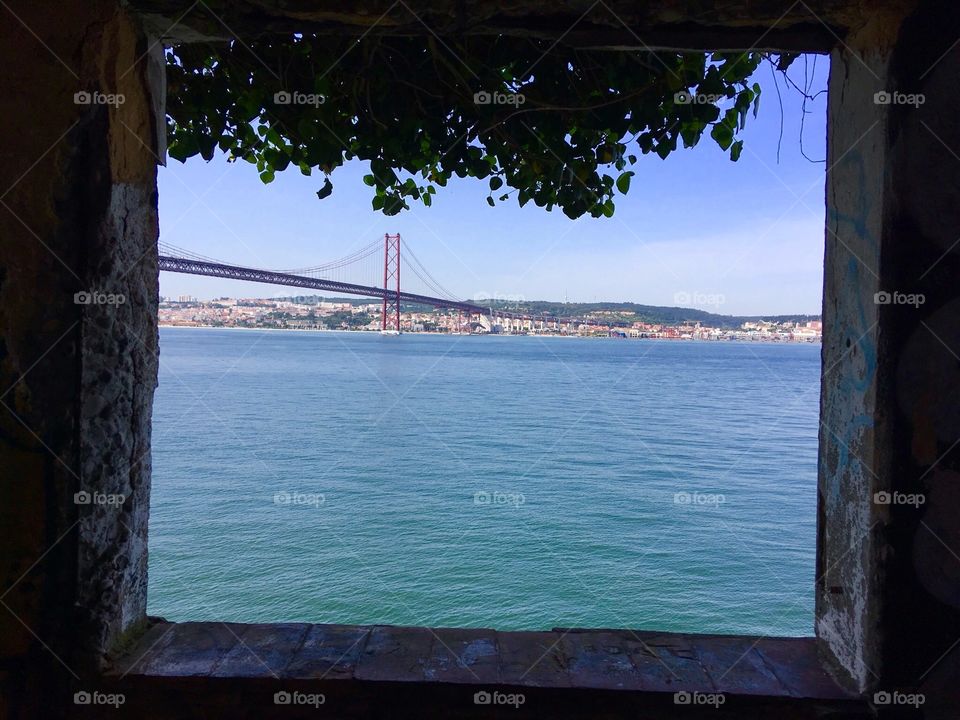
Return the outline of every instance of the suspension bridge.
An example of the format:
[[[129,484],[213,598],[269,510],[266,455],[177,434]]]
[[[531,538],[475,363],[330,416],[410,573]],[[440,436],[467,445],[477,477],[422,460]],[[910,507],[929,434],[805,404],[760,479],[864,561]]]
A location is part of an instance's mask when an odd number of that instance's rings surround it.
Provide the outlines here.
[[[494,322],[499,319],[541,321],[545,323],[573,323],[595,325],[600,323],[585,320],[547,315],[535,315],[507,311],[458,298],[439,283],[419,260],[399,234],[386,234],[381,238],[342,258],[317,266],[283,270],[267,270],[241,266],[202,256],[166,243],[160,242],[159,270],[164,271],[255,282],[373,298],[381,300],[381,332],[399,333],[401,329],[400,315],[402,303],[456,310],[463,313],[490,318]],[[401,288],[401,256],[404,260],[403,268],[405,285]],[[411,283],[410,272],[415,279]]]

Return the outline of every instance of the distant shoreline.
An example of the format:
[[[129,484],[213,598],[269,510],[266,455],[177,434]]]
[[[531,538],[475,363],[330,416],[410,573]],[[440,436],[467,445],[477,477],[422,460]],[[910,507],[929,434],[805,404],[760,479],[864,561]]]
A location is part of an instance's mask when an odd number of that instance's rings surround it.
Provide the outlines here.
[[[791,340],[760,338],[752,339],[719,339],[715,340],[700,338],[658,337],[611,337],[602,335],[550,334],[473,333],[449,333],[425,331],[405,331],[402,335],[418,335],[460,337],[527,337],[589,340],[593,339],[610,340],[651,340],[677,342],[702,342],[709,343],[724,342],[805,345],[820,345],[823,340]],[[205,329],[236,331],[313,333],[324,334],[328,333],[345,334],[378,335],[380,331],[372,330],[319,329],[313,328],[282,328],[194,325],[179,325],[159,323],[158,327],[180,329]]]
[[[200,325],[177,325],[161,323],[157,326],[164,328],[232,330],[243,331],[276,332],[330,333],[346,334],[380,335],[380,330],[357,330],[302,328],[278,328]],[[519,335],[490,333],[457,333],[422,331],[404,331],[402,335],[426,335],[460,337],[468,336],[479,337],[487,336],[508,337],[523,337]],[[534,336],[543,337],[585,338],[589,336],[544,334]]]

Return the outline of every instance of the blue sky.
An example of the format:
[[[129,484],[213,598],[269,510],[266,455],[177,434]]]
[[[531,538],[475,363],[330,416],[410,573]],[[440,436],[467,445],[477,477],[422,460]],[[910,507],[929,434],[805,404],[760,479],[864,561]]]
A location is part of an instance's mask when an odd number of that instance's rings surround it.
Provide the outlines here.
[[[764,62],[755,78],[763,88],[759,118],[748,120],[741,159],[733,164],[708,136],[693,150],[679,150],[664,160],[652,155],[639,157],[629,195],[619,197],[614,218],[568,220],[558,209],[549,213],[531,203],[521,209],[513,199],[492,208],[486,203],[487,181],[455,178],[438,192],[430,209],[418,204],[392,219],[370,209],[372,190],[361,182],[367,167],[356,161],[333,172],[334,193],[323,201],[315,196],[324,179],[320,172],[306,178],[295,168],[278,174],[272,185],[262,185],[252,164],[227,162],[221,154],[208,163],[196,156],[184,164],[172,159],[159,172],[160,241],[231,263],[273,269],[311,266],[343,256],[388,233],[399,232],[440,284],[460,297],[499,296],[579,302],[626,301],[665,306],[687,305],[725,314],[819,313],[821,309],[825,164],[809,162],[800,152],[801,95],[779,83],[783,104],[783,137],[778,164],[777,147],[782,118],[769,66]],[[160,279],[161,296],[264,297],[299,294],[293,289],[163,272]],[[803,149],[812,160],[825,159],[825,93],[807,105],[803,136]],[[820,56],[810,80],[813,93],[826,87],[829,62]],[[804,62],[800,58],[789,71],[796,84],[803,86]]]

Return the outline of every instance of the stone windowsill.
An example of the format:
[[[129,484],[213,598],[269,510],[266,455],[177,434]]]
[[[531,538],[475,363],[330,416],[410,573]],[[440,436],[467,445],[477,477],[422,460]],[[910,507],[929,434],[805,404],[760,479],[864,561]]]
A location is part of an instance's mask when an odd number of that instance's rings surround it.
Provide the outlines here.
[[[214,680],[243,678],[331,687],[353,681],[483,686],[492,688],[577,689],[664,694],[690,692],[846,703],[856,699],[837,685],[819,664],[814,638],[757,638],[734,636],[690,635],[620,630],[557,630],[540,632],[501,632],[485,629],[287,624],[175,623],[158,622],[117,662],[107,679],[135,684],[165,678]]]

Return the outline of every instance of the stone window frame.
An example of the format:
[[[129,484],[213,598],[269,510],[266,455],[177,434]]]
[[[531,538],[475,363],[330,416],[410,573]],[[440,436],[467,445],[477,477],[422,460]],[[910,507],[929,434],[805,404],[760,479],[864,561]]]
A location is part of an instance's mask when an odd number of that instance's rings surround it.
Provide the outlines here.
[[[789,683],[763,689],[763,676],[756,674],[733,675],[742,685],[720,681],[720,672],[711,676],[712,684],[689,686],[689,691],[722,691],[737,696],[756,694],[785,699],[798,694],[823,700],[849,701],[851,689],[862,689],[868,681],[861,660],[865,648],[853,646],[845,630],[863,633],[863,618],[856,613],[866,598],[856,598],[853,605],[833,601],[838,597],[848,600],[843,590],[848,584],[830,579],[844,572],[862,572],[857,555],[849,553],[850,544],[869,543],[872,526],[861,516],[854,516],[853,534],[847,513],[841,523],[831,522],[837,516],[823,490],[837,479],[826,471],[826,455],[836,444],[831,430],[822,424],[818,457],[818,497],[816,611],[817,638],[795,645],[778,656],[779,664],[763,659],[776,677],[790,677],[792,673],[806,679],[789,691]],[[160,677],[225,674],[239,652],[258,659],[261,653],[272,658],[292,627],[285,624],[270,626],[223,623],[190,623],[168,624],[160,622],[150,627],[144,638],[114,666],[112,677],[119,681],[142,683]],[[864,411],[869,401],[867,392],[856,398],[842,397],[837,388],[852,377],[864,375],[857,359],[869,354],[869,332],[859,332],[843,318],[825,314],[821,383],[821,420],[825,411],[845,417]],[[832,271],[848,265],[862,239],[847,233],[844,224],[828,217],[825,256],[825,292],[836,290],[863,294],[863,288],[839,280]],[[654,632],[651,637],[662,646],[687,644],[697,657],[720,658],[739,649],[744,657],[752,657],[763,638],[696,636]],[[382,646],[408,642],[429,654],[429,644],[422,643],[423,630],[438,638],[443,629],[366,627],[368,638],[392,635]],[[837,137],[850,138],[850,129],[832,124],[827,188],[847,182],[847,169],[842,163],[844,152],[838,152]],[[542,687],[569,685],[600,690],[595,677],[597,667],[583,659],[583,671],[540,682]],[[427,681],[428,677],[411,678],[407,668],[379,666],[383,658],[364,644],[364,653],[370,652],[373,676],[380,680]],[[643,693],[664,692],[649,672],[635,663],[632,690]],[[584,640],[586,657],[604,644],[602,631],[577,630],[574,637]],[[297,623],[295,631],[305,635],[346,632],[351,626],[317,626]],[[819,653],[828,659],[824,666],[834,675],[830,681],[821,673],[797,672]],[[495,635],[508,645],[518,643],[529,652],[535,639],[523,633],[499,633]],[[837,50],[830,59],[851,72],[854,59]],[[608,648],[619,644],[627,657],[630,638],[619,636],[613,640],[606,638]],[[367,680],[363,670],[348,665],[350,681]],[[869,485],[872,479],[859,472],[844,480]],[[839,612],[850,626],[838,631],[835,616]],[[832,69],[830,95],[834,94],[838,76]],[[305,678],[280,676],[271,671],[274,680],[301,680]],[[610,658],[606,656],[600,666],[611,672]],[[248,668],[246,672],[252,677],[269,678]],[[283,652],[292,659],[297,648],[286,648]],[[554,638],[558,645],[563,643],[563,631]],[[871,285],[866,289],[871,296],[877,290]],[[714,643],[708,652],[700,645]],[[859,438],[856,442],[867,444],[869,439]],[[751,664],[755,671],[764,664]],[[744,653],[743,642],[751,641]],[[485,676],[484,685],[494,681]],[[230,629],[226,634],[217,625]],[[830,101],[836,112],[836,99]],[[261,661],[261,670],[269,664]]]
[[[895,487],[889,411],[890,360],[885,357],[881,330],[891,326],[873,299],[892,272],[881,260],[881,249],[890,234],[890,210],[885,205],[893,152],[888,141],[889,128],[897,121],[896,110],[872,103],[872,95],[895,81],[890,62],[896,39],[870,29],[839,42],[832,52],[828,115],[828,151],[823,360],[818,490],[816,651],[846,687],[860,693],[872,684],[884,652],[876,620],[888,595],[882,555],[889,545],[882,533],[891,513],[871,501],[874,493]],[[138,37],[136,44],[119,44],[135,74],[97,65],[98,79],[107,88],[124,92],[128,101],[111,119],[99,110],[88,117],[103,145],[89,145],[63,172],[69,182],[93,176],[99,184],[83,190],[100,203],[86,215],[71,207],[84,242],[67,260],[84,267],[89,287],[125,290],[129,302],[121,315],[110,317],[97,307],[73,308],[84,324],[77,353],[81,359],[75,447],[87,486],[64,485],[74,493],[82,490],[126,494],[131,510],[117,516],[97,507],[78,514],[79,537],[75,580],[56,577],[60,586],[74,590],[82,641],[79,653],[89,659],[88,667],[122,667],[113,662],[132,646],[153,636],[146,614],[146,523],[149,510],[149,460],[134,468],[117,457],[141,457],[149,448],[150,401],[156,377],[156,178],[152,160],[163,156],[163,60],[157,44],[138,34],[129,17],[105,22],[107,39]],[[103,371],[123,375],[121,399],[100,397]],[[120,346],[108,338],[117,322],[125,322],[134,341]],[[52,408],[60,408],[56,400],[40,398]]]

